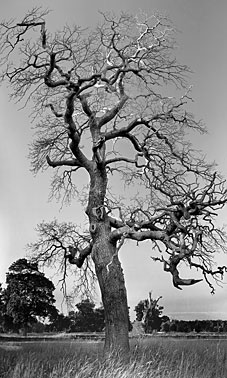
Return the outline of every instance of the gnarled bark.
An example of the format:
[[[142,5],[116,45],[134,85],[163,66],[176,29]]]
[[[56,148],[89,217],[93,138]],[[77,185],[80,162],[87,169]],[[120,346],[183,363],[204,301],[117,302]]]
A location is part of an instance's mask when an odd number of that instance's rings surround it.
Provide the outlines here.
[[[93,248],[92,257],[95,264],[95,268],[101,292],[103,305],[105,312],[105,352],[108,352],[114,349],[119,349],[125,352],[129,352],[128,321],[128,310],[127,297],[123,272],[116,250],[116,246],[112,245],[106,241],[105,233],[103,232]]]
[[[105,352],[109,352],[112,350],[120,349],[126,354],[129,350],[128,323],[128,309],[127,296],[123,272],[118,256],[118,250],[115,242],[110,239],[111,231],[111,227],[109,219],[104,207],[104,200],[106,192],[106,172],[105,167],[96,163],[93,170],[90,173],[91,177],[91,181],[88,205],[86,212],[89,218],[91,236],[93,241],[93,245],[91,255],[95,265],[95,269],[101,293],[105,314]],[[100,155],[103,155],[101,149]]]

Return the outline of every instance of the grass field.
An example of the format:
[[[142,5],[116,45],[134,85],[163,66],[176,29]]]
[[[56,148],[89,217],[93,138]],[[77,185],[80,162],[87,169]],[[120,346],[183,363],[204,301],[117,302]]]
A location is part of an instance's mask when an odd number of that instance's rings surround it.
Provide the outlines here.
[[[206,340],[162,339],[150,338],[149,339],[131,340],[131,354],[130,359],[126,362],[122,361],[121,357],[117,355],[106,358],[102,357],[103,342],[84,342],[65,340],[42,342],[0,342],[0,378],[7,378],[117,378],[227,378],[227,340]]]

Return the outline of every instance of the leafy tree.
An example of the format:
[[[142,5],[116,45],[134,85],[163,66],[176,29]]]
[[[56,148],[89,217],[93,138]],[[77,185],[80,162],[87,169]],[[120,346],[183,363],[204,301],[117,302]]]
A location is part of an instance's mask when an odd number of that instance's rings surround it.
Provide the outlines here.
[[[144,316],[144,301],[146,300],[141,300],[135,307],[136,316],[136,320],[138,321],[142,321]]]
[[[9,271],[6,276],[6,282],[7,286],[4,292],[4,298],[6,306],[6,314],[12,318],[14,323],[18,328],[22,328],[25,334],[27,331],[28,325],[36,322],[36,317],[38,316],[46,318],[57,311],[54,305],[55,300],[53,295],[54,287],[53,283],[45,277],[45,275],[38,270],[38,264],[30,262],[26,259],[19,259],[9,267]]]
[[[162,323],[161,327],[161,331],[165,332],[169,332],[170,330],[170,321],[169,320],[167,321]]]
[[[95,325],[94,312],[95,304],[88,299],[86,299],[77,304],[76,306],[78,310],[75,321],[76,329],[80,332],[89,331],[93,332],[95,329]]]
[[[157,298],[156,300],[151,298],[151,291],[149,294],[149,298],[144,300],[141,300],[135,308],[136,314],[136,319],[139,321],[143,321],[145,333],[150,333],[154,330],[159,330],[162,322],[166,320],[166,318],[162,319],[162,315],[163,309],[164,307],[159,305],[158,302],[162,297]]]
[[[72,321],[71,317],[69,316],[65,316],[65,315],[61,313],[57,313],[50,317],[50,322],[46,327],[47,330],[57,332],[68,331],[71,329]]]
[[[184,320],[179,320],[177,323],[177,332],[180,332],[187,333],[191,330],[190,329],[188,322],[182,321]]]
[[[0,332],[6,332],[10,331],[8,330],[17,332],[17,328],[13,322],[13,321],[12,317],[7,314],[6,309],[5,297],[4,293],[4,289],[2,288],[2,284],[0,284]]]
[[[104,313],[104,309],[102,308],[95,308],[95,304],[88,299],[85,299],[76,305],[77,309],[77,311],[71,313],[71,319],[73,320],[73,324],[71,328],[72,331],[77,332],[99,332],[103,330],[105,326]]]
[[[177,330],[177,320],[172,320],[170,323],[169,331],[170,330],[172,332],[176,332]]]
[[[84,207],[89,223],[88,229],[83,231],[71,224],[52,222],[38,225],[39,240],[31,246],[38,260],[52,265],[58,262],[65,278],[68,264],[74,264],[79,268],[78,285],[88,291],[90,279],[96,276],[100,287],[105,314],[106,334],[105,349],[122,348],[126,353],[129,349],[127,296],[122,268],[118,256],[119,250],[127,239],[140,243],[145,240],[150,240],[156,252],[153,259],[162,263],[165,271],[171,275],[173,284],[177,289],[198,283],[200,279],[182,279],[179,270],[183,263],[201,272],[213,293],[214,285],[211,278],[221,279],[226,267],[213,268],[214,251],[226,250],[225,233],[216,226],[215,219],[218,212],[226,203],[227,197],[223,179],[214,166],[206,162],[200,153],[194,150],[188,139],[195,132],[203,133],[205,128],[188,110],[187,103],[192,100],[186,79],[190,71],[187,66],[179,63],[174,54],[175,42],[175,31],[169,20],[158,15],[150,17],[141,16],[103,14],[102,23],[92,32],[76,26],[66,26],[61,30],[51,35],[46,24],[46,12],[39,8],[28,13],[17,23],[13,20],[1,22],[0,39],[2,81],[8,81],[12,98],[26,106],[32,104],[32,116],[36,123],[36,136],[29,152],[34,172],[52,168],[55,173],[51,186],[51,194],[66,201],[74,200],[76,195]],[[80,178],[88,179],[88,186],[85,191],[79,186]],[[127,188],[125,196],[119,195],[120,183],[119,178],[123,181],[122,189]],[[86,172],[86,176],[80,176],[80,171]],[[138,184],[141,190],[137,194]]]

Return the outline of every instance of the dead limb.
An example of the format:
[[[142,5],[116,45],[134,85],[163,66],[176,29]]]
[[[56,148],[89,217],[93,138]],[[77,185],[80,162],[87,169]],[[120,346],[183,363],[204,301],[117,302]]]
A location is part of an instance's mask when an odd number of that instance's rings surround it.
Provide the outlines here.
[[[74,264],[79,268],[81,268],[86,258],[91,254],[92,250],[92,244],[91,242],[88,246],[81,250],[75,247],[71,246],[68,247],[69,251],[69,254],[65,257],[69,259],[68,260],[70,264]]]

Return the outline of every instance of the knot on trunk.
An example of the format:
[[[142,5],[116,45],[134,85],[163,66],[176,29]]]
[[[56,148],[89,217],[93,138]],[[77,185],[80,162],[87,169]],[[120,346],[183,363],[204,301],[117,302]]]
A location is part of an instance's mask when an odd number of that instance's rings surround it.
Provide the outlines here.
[[[91,223],[90,226],[90,233],[93,234],[96,232],[97,227],[95,223]]]
[[[92,209],[92,213],[96,218],[99,222],[100,221],[104,219],[105,210],[103,205],[97,207],[93,207]]]

